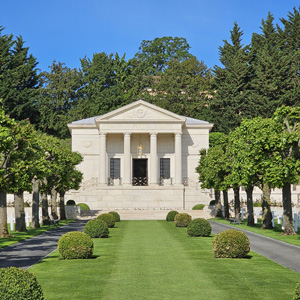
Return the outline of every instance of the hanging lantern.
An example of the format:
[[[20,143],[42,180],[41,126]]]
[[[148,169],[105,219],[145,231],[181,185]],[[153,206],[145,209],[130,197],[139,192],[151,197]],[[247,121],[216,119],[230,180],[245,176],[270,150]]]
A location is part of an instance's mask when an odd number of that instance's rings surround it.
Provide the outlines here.
[[[143,155],[143,147],[141,143],[137,146],[137,153],[138,157],[142,157]]]

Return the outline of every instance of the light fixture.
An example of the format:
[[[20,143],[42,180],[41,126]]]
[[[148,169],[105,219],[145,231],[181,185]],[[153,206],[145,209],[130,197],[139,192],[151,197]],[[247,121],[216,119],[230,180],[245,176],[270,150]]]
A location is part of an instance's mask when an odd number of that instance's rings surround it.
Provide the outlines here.
[[[143,155],[143,145],[140,143],[137,147],[137,153],[138,157],[142,157]]]

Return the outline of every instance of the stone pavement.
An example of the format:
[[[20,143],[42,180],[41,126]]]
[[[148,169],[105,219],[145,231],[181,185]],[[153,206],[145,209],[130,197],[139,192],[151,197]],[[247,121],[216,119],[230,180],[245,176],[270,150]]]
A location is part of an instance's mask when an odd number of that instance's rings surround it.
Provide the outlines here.
[[[39,261],[52,252],[57,249],[57,243],[60,237],[67,232],[72,231],[83,231],[86,221],[76,221],[60,227],[54,229],[46,232],[42,234],[1,249],[0,250],[0,267],[8,267],[12,266],[19,267],[23,269],[27,269],[31,266]]]
[[[262,236],[258,234],[246,230],[236,229],[244,232],[247,236],[249,238],[251,250],[283,266],[300,273],[300,247],[267,237]],[[235,228],[231,226],[212,221],[210,221],[212,228],[212,233],[216,234],[222,231]]]

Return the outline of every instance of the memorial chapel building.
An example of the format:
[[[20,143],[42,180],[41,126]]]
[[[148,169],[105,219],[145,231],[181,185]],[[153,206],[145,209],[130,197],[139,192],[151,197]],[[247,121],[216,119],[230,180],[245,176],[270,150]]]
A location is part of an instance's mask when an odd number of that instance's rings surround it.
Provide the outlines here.
[[[142,100],[139,100],[103,115],[73,122],[68,125],[72,138],[72,150],[80,153],[83,157],[83,162],[77,167],[83,174],[83,181],[78,191],[71,191],[66,195],[67,199],[72,199],[79,203],[87,203],[91,209],[190,209],[196,204],[201,203],[208,204],[210,191],[201,189],[198,180],[199,174],[195,171],[200,159],[199,150],[209,147],[209,133],[213,125],[208,122],[178,115]]]

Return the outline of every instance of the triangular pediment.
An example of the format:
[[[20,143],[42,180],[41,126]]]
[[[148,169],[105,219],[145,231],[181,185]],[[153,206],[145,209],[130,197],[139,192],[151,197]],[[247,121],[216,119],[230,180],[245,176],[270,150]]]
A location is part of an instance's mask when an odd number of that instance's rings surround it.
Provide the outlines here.
[[[143,122],[147,121],[152,122],[170,122],[181,123],[185,122],[185,118],[169,111],[149,103],[142,100],[137,101],[108,113],[98,117],[95,119],[96,123],[103,122],[122,122],[122,121],[126,122],[130,121],[135,122]]]

